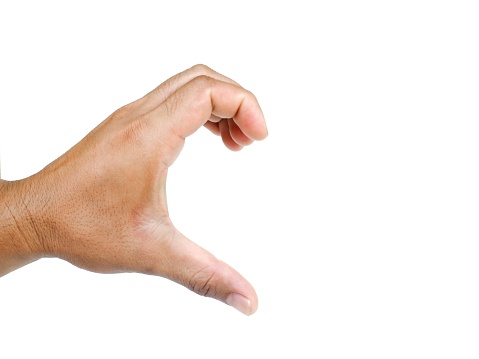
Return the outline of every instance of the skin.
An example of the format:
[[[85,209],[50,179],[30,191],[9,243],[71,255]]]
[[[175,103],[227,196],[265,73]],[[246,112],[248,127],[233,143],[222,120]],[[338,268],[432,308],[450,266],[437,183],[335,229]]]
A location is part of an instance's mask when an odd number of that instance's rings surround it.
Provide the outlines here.
[[[258,140],[263,140],[268,134],[262,111],[254,95],[230,79],[203,65],[197,65],[174,76],[143,97],[117,110],[70,150],[38,173],[21,181],[0,181],[0,276],[43,257],[58,257],[86,270],[103,273],[135,272],[161,276],[185,286],[198,294],[214,298],[230,305],[249,316],[257,310],[258,298],[252,285],[231,267],[188,239],[175,228],[169,217],[165,189],[168,170],[182,150],[186,138],[203,126],[221,137],[227,148],[236,151]]]

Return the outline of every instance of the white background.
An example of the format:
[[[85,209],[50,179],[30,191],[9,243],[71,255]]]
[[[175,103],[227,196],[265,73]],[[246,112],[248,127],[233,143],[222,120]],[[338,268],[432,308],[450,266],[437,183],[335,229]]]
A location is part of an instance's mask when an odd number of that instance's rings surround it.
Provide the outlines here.
[[[201,297],[165,279],[136,274],[102,275],[84,271],[57,259],[42,260],[0,278],[0,358],[477,358],[479,354],[479,169],[479,12],[474,1],[324,1],[263,2],[262,1],[213,1],[84,1],[80,2],[24,1],[0,2],[0,99],[2,178],[12,180],[32,175],[66,151],[113,111],[145,94],[170,76],[200,62],[234,79],[257,95],[270,129],[270,137],[235,154],[224,148],[220,140],[202,128],[190,139],[169,174],[168,193],[172,220],[182,232],[240,271],[257,288],[260,304],[257,313],[249,318],[214,300]]]

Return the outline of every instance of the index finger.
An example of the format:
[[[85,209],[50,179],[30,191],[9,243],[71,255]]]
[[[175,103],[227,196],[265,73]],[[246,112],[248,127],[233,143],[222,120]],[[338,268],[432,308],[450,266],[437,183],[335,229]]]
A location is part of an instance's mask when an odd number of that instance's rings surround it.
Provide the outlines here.
[[[148,112],[159,105],[164,101],[179,88],[195,78],[201,76],[207,76],[225,82],[240,86],[237,82],[213,70],[205,65],[197,64],[188,69],[173,76],[148,93],[137,101],[142,102],[142,109],[143,113]]]
[[[254,140],[261,140],[267,137],[268,132],[263,114],[256,97],[249,91],[239,86],[205,76],[200,76],[193,79],[178,89],[159,106],[148,114],[151,125],[165,126],[167,130],[183,138],[188,137],[208,121],[211,115],[223,118],[232,118],[246,136]]]

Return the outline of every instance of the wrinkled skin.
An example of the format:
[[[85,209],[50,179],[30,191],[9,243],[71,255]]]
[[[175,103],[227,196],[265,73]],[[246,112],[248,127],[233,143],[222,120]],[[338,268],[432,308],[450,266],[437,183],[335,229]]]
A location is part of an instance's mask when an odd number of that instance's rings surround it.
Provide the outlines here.
[[[258,299],[253,287],[234,269],[188,239],[177,230],[169,218],[165,189],[168,170],[180,153],[186,138],[203,125],[221,138],[228,149],[237,150],[267,136],[267,130],[262,112],[254,95],[231,80],[202,65],[197,65],[168,80],[140,99],[117,110],[69,151],[38,173],[24,180],[0,183],[0,276],[42,257],[59,257],[81,268],[100,273],[137,272],[161,276],[182,284],[199,294],[218,299],[249,315],[257,311]]]

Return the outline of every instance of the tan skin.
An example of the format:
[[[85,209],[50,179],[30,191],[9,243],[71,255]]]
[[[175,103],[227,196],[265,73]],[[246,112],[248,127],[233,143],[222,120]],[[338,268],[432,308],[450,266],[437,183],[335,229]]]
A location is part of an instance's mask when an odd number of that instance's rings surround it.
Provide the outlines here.
[[[257,310],[258,300],[254,288],[238,272],[181,234],[174,226],[169,218],[165,188],[168,169],[180,153],[186,138],[203,126],[221,137],[227,148],[237,150],[267,136],[267,129],[263,115],[255,96],[232,80],[203,65],[196,65],[166,81],[147,95],[117,110],[70,150],[38,173],[20,181],[0,181],[0,276],[43,257],[59,257],[81,268],[101,273],[136,272],[165,277],[185,286],[199,294],[215,298],[232,306],[248,316]]]

